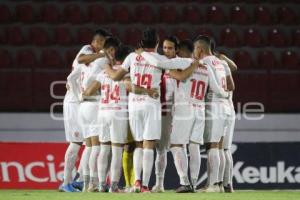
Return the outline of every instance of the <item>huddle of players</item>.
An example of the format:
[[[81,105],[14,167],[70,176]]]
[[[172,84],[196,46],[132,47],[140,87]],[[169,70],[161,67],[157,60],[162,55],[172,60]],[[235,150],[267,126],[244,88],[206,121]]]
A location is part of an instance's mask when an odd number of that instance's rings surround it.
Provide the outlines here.
[[[184,40],[179,43],[176,37],[172,36],[164,39],[163,44],[163,55],[156,53],[159,43],[159,38],[155,29],[148,28],[144,31],[138,48],[134,51],[120,43],[120,41],[105,30],[96,31],[92,43],[83,47],[77,55],[73,63],[73,69],[67,80],[68,91],[64,100],[64,113],[66,137],[70,144],[65,155],[64,181],[60,187],[60,191],[71,192],[76,192],[83,180],[83,191],[96,192],[120,192],[118,185],[122,166],[122,155],[124,155],[123,166],[127,186],[132,186],[131,191],[138,192],[150,192],[148,186],[154,162],[154,150],[156,150],[155,168],[156,182],[152,192],[164,192],[164,176],[167,164],[167,150],[171,151],[180,180],[180,187],[175,190],[179,193],[195,192],[201,165],[200,146],[205,143],[208,155],[207,170],[208,178],[206,187],[198,190],[204,192],[221,192],[225,191],[232,192],[232,158],[230,150],[234,126],[235,113],[232,102],[232,92],[235,86],[230,72],[236,70],[236,65],[224,55],[214,52],[215,46],[214,40],[206,36],[198,36],[194,41]],[[78,181],[73,181],[72,174],[80,147],[84,140],[85,146],[81,159],[79,170],[80,175]],[[133,159],[129,152],[134,143]],[[130,162],[133,162],[133,174],[130,170]],[[191,180],[187,177],[189,167]],[[133,175],[134,183],[130,183]],[[187,148],[189,153],[189,161],[187,154]]]

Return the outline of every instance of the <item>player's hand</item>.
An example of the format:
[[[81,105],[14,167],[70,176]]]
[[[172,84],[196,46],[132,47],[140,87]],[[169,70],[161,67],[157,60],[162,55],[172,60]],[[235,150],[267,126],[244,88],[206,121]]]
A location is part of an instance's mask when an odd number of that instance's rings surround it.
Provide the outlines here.
[[[144,48],[139,48],[135,50],[135,53],[139,55],[141,55],[144,50],[142,49]]]
[[[158,89],[149,89],[148,91],[148,95],[152,98],[156,99],[159,98],[159,94]]]
[[[82,102],[84,101],[84,97],[83,93],[80,93],[79,96],[79,101]]]
[[[199,68],[200,63],[198,62],[200,61],[195,59],[192,63],[191,65],[195,70],[198,66]]]

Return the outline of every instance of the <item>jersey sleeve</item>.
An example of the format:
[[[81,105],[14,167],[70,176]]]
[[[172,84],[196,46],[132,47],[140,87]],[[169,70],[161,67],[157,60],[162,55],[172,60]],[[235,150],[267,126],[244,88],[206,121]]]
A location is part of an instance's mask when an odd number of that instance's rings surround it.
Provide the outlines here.
[[[99,82],[100,84],[103,80],[103,74],[101,73],[97,75],[95,81]]]
[[[92,82],[92,81],[96,79],[97,75],[99,75],[99,73],[103,70],[105,65],[109,62],[107,58],[103,57],[104,58],[100,58],[96,59],[92,64],[91,62],[91,70],[90,74],[91,74],[89,78],[88,77],[87,82],[88,84]]]
[[[224,98],[228,98],[229,94],[221,87],[219,85],[217,82],[214,71],[212,69],[210,66],[206,66],[208,71],[209,82],[209,86],[213,92],[214,93]]]
[[[79,98],[79,94],[78,91],[80,91],[79,85],[77,81],[80,76],[81,71],[81,67],[79,66],[75,67],[74,67],[73,71],[68,75],[67,80],[68,85],[69,83],[70,88],[73,92],[75,95],[76,96]]]
[[[82,47],[78,54],[79,55],[84,54],[85,55],[89,54],[93,54],[94,52],[91,46],[90,45],[86,45]]]
[[[231,74],[231,72],[229,66],[226,61],[222,61],[222,65],[223,64],[226,76],[230,76]]]
[[[130,67],[131,61],[131,59],[134,54],[132,53],[128,55],[125,59],[121,66],[121,68],[128,72]]]
[[[163,69],[185,69],[190,66],[193,61],[192,59],[188,58],[183,58],[175,57],[177,58],[167,59],[166,57],[157,55],[150,54],[149,52],[143,52],[141,55],[152,65],[156,66]]]

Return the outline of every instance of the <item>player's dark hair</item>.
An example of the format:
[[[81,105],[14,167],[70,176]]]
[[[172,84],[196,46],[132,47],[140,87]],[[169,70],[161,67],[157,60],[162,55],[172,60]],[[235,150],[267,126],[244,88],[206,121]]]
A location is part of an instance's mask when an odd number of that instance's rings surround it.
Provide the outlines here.
[[[174,43],[175,49],[176,51],[178,49],[179,41],[179,39],[175,36],[169,36],[165,38],[164,41],[169,41],[173,43]]]
[[[106,49],[112,47],[116,49],[120,46],[120,40],[118,38],[112,37],[108,37],[105,41],[104,45],[104,49]]]
[[[184,39],[186,40],[182,40],[179,44],[178,48],[181,49],[183,48],[187,50],[191,53],[193,52],[194,48],[193,42],[189,39]]]
[[[101,29],[97,29],[94,34],[94,36],[99,35],[105,37],[111,37],[112,36],[111,32],[108,31],[108,30],[100,28]]]
[[[195,38],[194,43],[200,41],[202,41],[205,42],[210,48],[211,44],[211,38],[209,36],[203,35],[199,35]]]
[[[120,61],[123,62],[128,55],[132,52],[133,52],[133,49],[131,47],[123,45],[120,45],[115,54],[115,57],[116,61]]]
[[[152,28],[147,28],[143,33],[142,38],[140,42],[140,46],[143,48],[154,48],[159,41],[159,37],[157,32],[156,29]]]

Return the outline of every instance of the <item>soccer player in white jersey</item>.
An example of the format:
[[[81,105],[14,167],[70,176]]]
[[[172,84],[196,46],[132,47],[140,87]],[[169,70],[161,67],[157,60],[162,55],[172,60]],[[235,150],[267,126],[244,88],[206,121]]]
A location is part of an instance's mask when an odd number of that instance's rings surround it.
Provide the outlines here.
[[[162,116],[162,131],[161,138],[158,142],[156,146],[155,172],[156,177],[156,181],[155,185],[152,189],[152,192],[164,192],[164,182],[165,172],[167,165],[167,153],[169,146],[170,141],[171,123],[172,118],[171,111],[173,103],[174,91],[176,87],[177,81],[171,77],[167,70],[163,75],[162,79],[161,90]],[[179,41],[176,36],[169,36],[164,39],[163,44],[163,52],[165,56],[169,59],[176,57],[176,53],[178,46]]]
[[[84,191],[88,191],[90,192],[97,191],[98,182],[97,171],[97,160],[99,152],[99,145],[100,145],[98,137],[99,131],[99,127],[97,123],[98,101],[100,97],[98,93],[93,96],[87,98],[81,103],[79,111],[79,118],[83,129],[83,133],[85,140],[86,144],[86,148],[89,150],[89,154],[87,154],[86,159],[88,160],[87,164],[83,166],[84,180]],[[83,93],[96,77],[104,68],[105,64],[109,63],[109,57],[102,57],[104,58],[99,58],[94,61],[87,66],[82,67],[81,71],[69,79],[77,78],[80,74],[80,83],[81,93]],[[119,45],[119,40],[111,37],[106,38],[104,46],[104,52],[107,56],[111,50],[115,48]]]
[[[161,104],[159,99],[155,99],[145,95],[138,95],[130,92],[129,97],[129,118],[130,126],[134,139],[136,142],[136,147],[134,153],[134,169],[136,182],[134,187],[136,192],[150,192],[148,186],[153,166],[154,156],[154,149],[156,141],[161,139]],[[183,68],[190,66],[193,61],[191,59],[187,59],[177,62],[172,59],[167,62],[161,63],[156,61],[154,65],[149,63],[144,57],[145,56],[156,57],[157,59],[166,61],[165,57],[160,55],[155,52],[157,48],[159,41],[158,35],[155,29],[148,29],[143,32],[142,39],[140,43],[141,47],[146,51],[139,55],[136,53],[129,54],[123,63],[121,68],[117,70],[113,70],[112,68],[106,68],[106,72],[115,80],[119,80],[130,70],[130,77],[132,84],[149,89],[160,88],[162,69]],[[141,179],[141,173],[143,170],[143,179]]]
[[[227,120],[227,124],[225,128],[225,134],[223,142],[224,156],[225,160],[224,175],[222,180],[222,175],[220,175],[221,181],[223,181],[224,190],[229,193],[233,192],[232,180],[233,174],[233,160],[231,151],[231,147],[233,138],[235,122],[235,112],[232,98],[233,96],[233,90],[235,89],[235,85],[232,76],[232,72],[236,72],[237,68],[236,64],[233,61],[223,54],[220,53],[215,50],[216,45],[214,40],[212,38],[211,41],[211,48],[213,53],[220,59],[221,59],[224,64],[224,67],[227,71],[229,75],[226,77],[228,90],[230,90],[230,96],[228,100],[228,102],[230,106],[230,115],[229,115]]]
[[[83,142],[83,137],[81,128],[78,121],[79,99],[78,95],[79,91],[79,87],[74,88],[70,88],[70,84],[67,82],[67,87],[68,89],[64,99],[63,105],[64,123],[66,136],[66,140],[70,143],[68,148],[65,154],[64,177],[63,183],[60,187],[60,191],[71,192],[76,191],[74,188],[82,189],[80,181],[79,184],[75,182],[73,186],[71,185],[72,179],[72,172],[74,168],[78,153]],[[95,33],[92,41],[90,45],[83,46],[76,56],[74,60],[72,65],[72,69],[73,73],[79,70],[81,65],[87,64],[104,55],[98,52],[103,48],[104,38],[109,34],[106,30],[99,29]]]
[[[222,142],[225,131],[224,132],[227,116],[229,112],[228,100],[229,94],[227,91],[227,95],[221,95],[214,92],[210,86],[210,88],[208,91],[206,105],[206,115],[205,113],[206,121],[205,128],[204,141],[207,145],[208,153],[209,166],[208,167],[208,185],[202,192],[220,192],[219,181],[219,174],[223,174],[219,172],[222,167],[220,167],[220,156],[219,147]],[[226,77],[226,72],[222,63],[222,61],[212,54],[211,47],[211,41],[209,37],[203,36],[198,36],[194,43],[194,56],[201,59],[202,62],[206,65],[208,69],[211,69],[216,80],[218,86],[224,90],[227,90]]]

